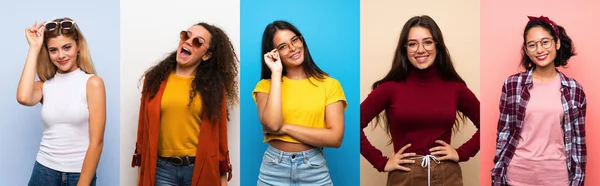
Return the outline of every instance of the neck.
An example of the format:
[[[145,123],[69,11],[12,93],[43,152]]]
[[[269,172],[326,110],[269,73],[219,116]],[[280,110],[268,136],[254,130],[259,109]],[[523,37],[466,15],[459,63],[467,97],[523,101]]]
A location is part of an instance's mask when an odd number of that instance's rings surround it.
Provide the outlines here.
[[[78,69],[79,67],[76,65],[75,64],[72,68],[66,71],[63,71],[57,68],[57,71],[56,72],[60,74],[64,74],[72,72]]]
[[[437,77],[437,73],[436,69],[435,64],[434,64],[429,67],[425,69],[418,69],[411,65],[409,73],[408,78],[415,80],[429,80],[433,78]]]
[[[545,67],[536,67],[533,71],[533,76],[541,80],[554,78],[558,73],[556,72],[555,67],[551,66],[553,65],[549,65]]]
[[[305,79],[308,78],[305,73],[302,67],[303,66],[296,66],[298,67],[288,68],[286,70],[286,77],[290,79],[297,80]]]
[[[175,72],[176,75],[182,77],[188,77],[193,76],[195,75],[195,71],[199,63],[198,64],[191,66],[185,67],[187,66],[182,66],[178,64],[176,65]]]

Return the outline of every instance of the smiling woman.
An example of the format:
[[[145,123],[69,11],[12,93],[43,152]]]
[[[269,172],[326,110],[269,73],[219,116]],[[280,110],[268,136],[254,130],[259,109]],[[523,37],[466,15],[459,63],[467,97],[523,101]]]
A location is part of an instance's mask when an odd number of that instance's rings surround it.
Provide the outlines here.
[[[452,135],[458,130],[460,125],[466,123],[466,116],[479,128],[479,101],[455,70],[441,30],[437,24],[431,17],[425,15],[410,18],[403,26],[392,63],[392,67],[384,78],[373,83],[372,90],[361,104],[360,121],[361,153],[379,172],[388,172],[387,185],[434,185],[439,184],[455,186],[463,186],[460,162],[464,162],[476,155],[479,150],[479,130],[468,141],[458,148],[451,146]],[[374,118],[375,126],[382,125],[390,137],[389,143],[393,144],[395,153],[391,157],[384,156],[380,150],[373,146],[362,129],[366,128]]]
[[[575,55],[572,41],[563,27],[558,25],[547,17],[530,17],[523,34],[522,58],[521,65],[527,71],[509,76],[504,82],[500,102],[500,115],[498,119],[496,149],[492,178],[493,185],[574,185],[584,185],[587,157],[585,134],[586,104],[586,95],[581,85],[574,79],[563,74],[557,67],[565,66],[570,58]]]
[[[344,110],[347,105],[343,90],[340,83],[335,79],[330,77],[315,64],[309,52],[306,42],[302,40],[302,35],[296,27],[285,21],[275,21],[266,26],[263,34],[262,47],[263,58],[261,78],[252,94],[257,106],[259,118],[264,131],[264,142],[268,142],[269,146],[264,154],[257,185],[287,185],[291,184],[310,185],[332,185],[328,167],[327,168],[322,147],[339,148],[342,142],[344,129]]]
[[[96,171],[102,150],[106,115],[106,107],[104,83],[100,77],[96,76],[86,42],[76,23],[69,18],[61,18],[47,23],[35,24],[31,27],[26,29],[26,37],[30,46],[25,65],[17,90],[17,101],[23,105],[33,106],[39,103],[43,103],[41,112],[44,123],[42,140],[30,180],[29,185],[49,185],[49,183],[60,183],[65,179],[68,185],[96,185]],[[34,81],[36,69],[40,81]]]
[[[179,33],[180,40],[176,50],[172,52],[168,57],[146,71],[143,82],[142,97],[139,113],[138,133],[135,152],[131,166],[140,166],[138,186],[165,185],[227,185],[227,181],[231,179],[231,167],[229,153],[227,131],[227,110],[238,102],[236,77],[239,62],[228,36],[218,27],[204,23],[199,23]],[[215,159],[213,154],[219,154]]]

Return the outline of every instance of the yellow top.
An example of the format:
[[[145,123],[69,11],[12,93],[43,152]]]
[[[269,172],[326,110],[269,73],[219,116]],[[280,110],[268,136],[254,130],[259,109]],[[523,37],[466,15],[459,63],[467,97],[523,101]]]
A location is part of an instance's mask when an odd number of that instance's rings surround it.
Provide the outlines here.
[[[159,135],[158,150],[158,155],[164,157],[196,156],[198,139],[200,132],[202,106],[201,97],[199,91],[195,96],[191,105],[189,105],[189,98],[192,82],[195,77],[181,77],[171,73],[168,77],[167,83],[161,101],[161,119]]]
[[[346,101],[343,90],[340,83],[336,79],[328,77],[322,80],[318,80],[314,78],[299,80],[293,80],[284,76],[281,84],[282,100],[282,113],[283,123],[292,124],[315,128],[326,128],[325,117],[325,109],[327,105],[340,101],[344,102],[344,108],[347,107]],[[257,83],[256,87],[253,92],[253,97],[256,103],[256,94],[259,92],[268,94],[270,90],[271,80],[264,79]],[[270,134],[265,136],[264,143],[273,140],[278,140],[295,143],[302,143],[288,135],[278,135]]]

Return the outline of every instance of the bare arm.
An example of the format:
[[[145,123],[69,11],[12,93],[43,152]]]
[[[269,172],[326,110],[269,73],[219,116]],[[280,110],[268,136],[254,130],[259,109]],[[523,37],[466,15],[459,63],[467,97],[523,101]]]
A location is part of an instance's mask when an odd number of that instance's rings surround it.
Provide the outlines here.
[[[314,146],[323,147],[328,147],[339,148],[341,145],[344,133],[344,107],[345,102],[341,101],[337,101],[337,102],[327,105],[325,110],[325,114],[326,128],[314,128],[297,125],[289,124],[284,124],[280,132],[289,135],[300,142]]]
[[[281,103],[281,82],[278,80],[273,81],[273,78],[272,81],[269,94],[260,92],[256,93],[256,98],[258,110],[259,118],[261,123],[263,127],[269,131],[275,132],[280,130],[283,124],[282,112]]]
[[[40,53],[43,42],[43,32],[38,32],[38,30],[43,29],[43,23],[39,24],[35,23],[32,27],[26,28],[25,33],[30,47],[29,48],[28,53],[24,67],[21,75],[20,80],[18,85],[16,98],[19,103],[26,106],[33,106],[40,102],[42,98],[42,90],[43,82],[38,81],[38,82],[35,81],[36,69],[37,62],[39,53]]]
[[[89,126],[90,142],[85,156],[79,181],[77,186],[90,185],[96,171],[102,150],[106,118],[106,100],[105,87],[102,79],[96,76],[91,76],[87,83],[87,96],[89,112]]]
[[[256,98],[259,116],[260,121],[264,128],[270,131],[278,131],[281,129],[283,121],[282,114],[281,97],[281,85],[282,71],[283,67],[279,55],[275,49],[270,52],[265,54],[264,55],[264,61],[271,71],[271,81],[270,90],[268,94],[264,93],[257,93]]]

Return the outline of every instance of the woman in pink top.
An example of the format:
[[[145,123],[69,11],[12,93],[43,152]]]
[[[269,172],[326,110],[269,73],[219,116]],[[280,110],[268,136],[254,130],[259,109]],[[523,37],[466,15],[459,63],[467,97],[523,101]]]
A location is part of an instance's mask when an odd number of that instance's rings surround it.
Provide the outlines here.
[[[548,18],[542,17],[530,17],[524,31],[521,64],[527,71],[507,77],[502,90],[496,152],[494,160],[495,165],[492,171],[493,185],[505,185],[574,186],[583,185],[585,176],[586,154],[585,129],[586,97],[580,84],[576,81],[560,72],[556,67],[565,66],[570,58],[575,55],[572,41],[563,27],[559,26]]]

